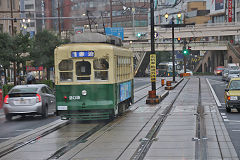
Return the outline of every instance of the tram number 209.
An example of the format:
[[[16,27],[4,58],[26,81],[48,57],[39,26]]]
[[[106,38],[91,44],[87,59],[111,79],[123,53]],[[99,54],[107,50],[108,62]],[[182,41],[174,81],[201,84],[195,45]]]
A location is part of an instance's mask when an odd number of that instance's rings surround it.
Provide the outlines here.
[[[80,100],[80,96],[69,96],[69,100]]]

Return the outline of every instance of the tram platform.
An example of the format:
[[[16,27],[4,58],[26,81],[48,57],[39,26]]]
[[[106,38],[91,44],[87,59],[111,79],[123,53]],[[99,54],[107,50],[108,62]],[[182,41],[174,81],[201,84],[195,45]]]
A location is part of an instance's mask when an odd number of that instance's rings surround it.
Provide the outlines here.
[[[80,144],[72,150],[61,157],[61,160],[67,159],[80,160],[111,160],[116,159],[120,160],[137,159],[141,158],[144,147],[144,142],[149,141],[146,147],[150,148],[146,152],[143,159],[150,160],[177,160],[182,159],[186,160],[201,159],[209,159],[214,160],[223,159],[236,160],[238,159],[237,155],[219,112],[213,95],[206,79],[200,79],[201,87],[201,104],[204,108],[205,126],[205,137],[197,137],[198,131],[197,126],[197,117],[199,79],[194,77],[192,78],[185,78],[175,89],[170,91],[168,96],[158,105],[149,105],[145,104],[145,99],[143,99],[132,106],[132,112],[125,116],[121,117],[121,122],[116,124],[113,128],[105,128],[96,135],[95,135],[89,139],[96,139],[97,135],[103,137],[88,145],[86,149],[82,149],[87,145]],[[173,102],[173,107],[167,116],[163,123],[152,139],[148,137],[154,125],[164,111]],[[164,92],[163,88],[157,90],[158,95]],[[144,94],[148,92],[142,91],[143,92],[138,94]]]
[[[135,94],[135,102],[131,107],[130,111],[106,125],[88,138],[57,158],[55,159],[66,160],[126,160],[130,159],[135,160],[139,159],[152,160],[178,160],[182,159],[187,160],[201,159],[218,160],[222,159],[227,160],[237,160],[239,159],[229,136],[217,107],[216,101],[206,78],[188,77],[183,80],[179,85],[172,90],[170,90],[168,95],[159,104],[153,105],[146,104],[146,98],[141,95],[147,95],[152,86],[144,87]],[[54,153],[59,144],[60,132],[49,135],[52,139],[57,136],[56,140],[44,140],[44,136],[40,141],[30,145],[23,154],[24,149],[12,153],[1,158],[0,159],[28,159],[35,160],[46,159]],[[165,87],[161,87],[161,84],[158,80],[157,87],[157,95],[162,95],[165,91]],[[38,143],[41,143],[36,150],[30,150]],[[45,146],[44,151],[41,152],[40,146]],[[66,135],[77,134],[76,129],[75,132]],[[176,81],[180,81],[180,77],[177,77]],[[26,157],[28,153],[30,156]]]

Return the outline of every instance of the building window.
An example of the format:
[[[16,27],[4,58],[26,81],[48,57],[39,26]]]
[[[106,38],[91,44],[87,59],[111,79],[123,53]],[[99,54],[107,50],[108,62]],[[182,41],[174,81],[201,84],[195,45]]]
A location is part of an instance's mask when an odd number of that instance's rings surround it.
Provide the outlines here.
[[[34,9],[34,5],[32,4],[27,4],[26,6],[25,4],[25,9]]]
[[[15,4],[15,0],[12,0],[12,3],[13,9],[16,9]]]

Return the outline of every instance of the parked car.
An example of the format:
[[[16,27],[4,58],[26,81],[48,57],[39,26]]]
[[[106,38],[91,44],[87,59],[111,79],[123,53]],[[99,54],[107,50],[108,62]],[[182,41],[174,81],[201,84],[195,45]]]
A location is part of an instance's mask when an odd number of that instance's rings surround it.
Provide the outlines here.
[[[227,80],[228,72],[229,74],[229,69],[225,68],[227,69],[224,69],[223,73],[222,71],[222,80],[225,81]]]
[[[228,75],[226,81],[229,82],[231,78],[235,78],[239,77],[240,71],[240,70],[229,70]]]
[[[44,118],[46,118],[47,117],[49,112],[55,112],[56,110],[56,100],[53,92],[51,88],[44,84],[30,84],[28,85],[18,85],[13,87],[5,97],[3,107],[6,119],[11,121],[12,117],[12,116],[19,115],[35,114],[40,115]]]
[[[224,66],[217,66],[214,70],[214,74],[217,75],[222,75],[223,69],[224,71]]]
[[[227,86],[225,90],[224,96],[226,109],[227,112],[231,112],[232,107],[233,108],[235,108],[239,111],[237,112],[240,112],[240,78],[232,78]]]

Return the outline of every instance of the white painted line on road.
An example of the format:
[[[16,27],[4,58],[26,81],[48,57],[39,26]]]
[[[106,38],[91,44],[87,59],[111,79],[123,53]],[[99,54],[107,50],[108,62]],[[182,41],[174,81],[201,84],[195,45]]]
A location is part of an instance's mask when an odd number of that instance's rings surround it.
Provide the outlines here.
[[[224,120],[222,121],[229,122],[229,119],[222,119]]]
[[[226,115],[226,113],[219,113],[222,115]]]
[[[222,116],[223,119],[227,119],[227,116]]]
[[[240,132],[240,130],[231,130],[234,132]]]
[[[211,85],[212,84],[210,84],[208,79],[206,79],[209,86],[214,97],[218,107],[221,107],[221,104],[217,96],[216,95],[216,94]]]
[[[32,131],[34,129],[25,129],[21,130],[17,130],[15,131],[19,132]]]
[[[220,104],[224,104],[226,103],[222,103]]]
[[[234,120],[229,120],[229,122],[231,122],[240,123],[240,121]]]

